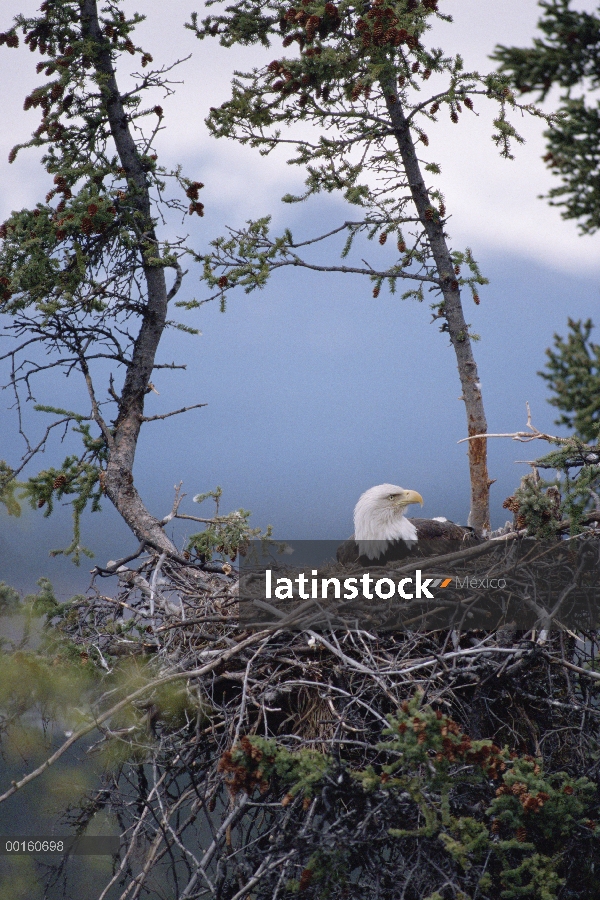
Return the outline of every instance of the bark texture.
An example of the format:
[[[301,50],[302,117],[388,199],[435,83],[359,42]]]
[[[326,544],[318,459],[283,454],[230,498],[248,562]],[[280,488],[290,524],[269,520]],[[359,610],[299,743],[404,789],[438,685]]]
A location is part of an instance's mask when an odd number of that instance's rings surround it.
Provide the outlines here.
[[[132,471],[144,410],[145,397],[155,362],[156,352],[166,324],[168,297],[164,267],[144,264],[143,270],[147,291],[147,296],[140,327],[119,399],[118,414],[114,428],[109,429],[97,412],[97,420],[107,441],[109,451],[104,483],[106,494],[138,539],[170,554],[177,553],[176,548],[166,535],[159,521],[146,508],[134,485]],[[101,88],[104,92],[109,125],[119,158],[129,184],[129,192],[140,216],[140,230],[148,247],[154,256],[158,242],[151,214],[151,203],[147,176],[130,129],[130,122],[119,91],[108,41],[101,31],[96,0],[81,0],[82,34],[95,45],[95,69],[102,79]]]
[[[413,200],[421,223],[426,232],[439,277],[444,300],[443,312],[447,323],[449,336],[455,352],[462,391],[462,398],[465,403],[469,436],[487,433],[487,427],[479,377],[461,301],[460,291],[442,222],[430,217],[433,207],[423,177],[409,125],[402,106],[397,97],[397,89],[394,83],[382,85],[386,98],[387,107],[404,166]],[[469,523],[479,535],[486,535],[490,529],[489,495],[490,483],[487,466],[487,439],[481,438],[468,442],[468,446],[471,492],[471,507]]]

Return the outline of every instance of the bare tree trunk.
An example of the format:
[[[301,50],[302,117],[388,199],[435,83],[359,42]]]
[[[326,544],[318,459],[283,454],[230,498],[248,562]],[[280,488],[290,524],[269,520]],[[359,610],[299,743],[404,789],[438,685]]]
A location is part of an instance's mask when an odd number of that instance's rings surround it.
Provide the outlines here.
[[[447,322],[449,335],[455,352],[467,417],[468,435],[486,434],[487,427],[479,378],[461,302],[460,291],[446,239],[442,222],[431,217],[432,204],[421,171],[410,129],[401,104],[397,98],[397,89],[394,82],[382,87],[410,188],[420,221],[427,234],[439,277],[444,300],[443,314]],[[471,494],[471,507],[469,523],[479,534],[485,535],[490,529],[489,496],[490,483],[487,466],[487,442],[485,438],[468,441]]]
[[[106,493],[134,534],[162,551],[177,553],[176,549],[165,533],[160,523],[146,508],[133,483],[132,473],[137,443],[144,413],[144,401],[155,362],[156,352],[166,324],[168,297],[164,267],[144,264],[143,268],[147,291],[147,297],[141,324],[118,404],[118,415],[114,428],[109,428],[95,408],[95,417],[107,442],[109,451],[104,483]],[[131,187],[130,198],[140,212],[140,227],[151,255],[155,256],[158,243],[152,218],[149,188],[145,170],[130,130],[129,121],[118,87],[110,53],[110,44],[101,31],[96,0],[80,0],[82,34],[94,44],[96,73],[102,77],[99,89],[104,92],[110,129],[126,177]]]

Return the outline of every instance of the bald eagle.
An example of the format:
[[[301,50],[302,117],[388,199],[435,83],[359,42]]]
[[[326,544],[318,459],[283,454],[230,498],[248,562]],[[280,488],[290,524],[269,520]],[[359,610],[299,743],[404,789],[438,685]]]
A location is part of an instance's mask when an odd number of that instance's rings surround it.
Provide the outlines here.
[[[419,493],[393,484],[386,483],[370,488],[361,495],[354,509],[354,535],[337,549],[337,560],[344,564],[355,563],[383,565],[388,561],[399,560],[411,555],[430,556],[453,552],[479,542],[472,529],[459,526],[443,518],[427,519],[407,519],[404,512],[408,506],[417,503],[423,506],[423,499]]]

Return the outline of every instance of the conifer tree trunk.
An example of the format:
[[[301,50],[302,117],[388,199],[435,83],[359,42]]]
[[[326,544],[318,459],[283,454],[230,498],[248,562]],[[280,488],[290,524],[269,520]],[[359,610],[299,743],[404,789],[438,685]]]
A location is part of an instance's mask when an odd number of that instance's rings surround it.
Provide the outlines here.
[[[395,135],[402,158],[412,197],[422,225],[427,235],[440,280],[444,299],[443,311],[447,322],[450,339],[456,355],[458,369],[466,411],[469,436],[487,433],[487,427],[479,377],[461,301],[460,291],[446,239],[442,222],[431,216],[432,206],[421,171],[410,128],[399,100],[396,83],[382,85]],[[489,496],[490,481],[487,466],[487,439],[479,438],[468,442],[471,496],[469,523],[479,535],[487,535],[490,527]]]
[[[96,421],[102,430],[109,449],[107,465],[104,475],[104,488],[107,495],[138,539],[146,541],[160,551],[176,553],[176,548],[166,535],[160,523],[147,509],[134,485],[132,471],[141,426],[143,421],[145,396],[154,366],[157,349],[166,325],[168,298],[164,267],[145,263],[143,269],[147,292],[146,304],[142,312],[142,321],[119,399],[118,414],[114,429],[109,430],[98,411]],[[129,122],[118,87],[110,53],[110,46],[100,27],[96,0],[81,0],[82,33],[94,46],[96,71],[106,99],[106,109],[112,137],[140,216],[140,229],[146,241],[140,250],[154,257],[158,243],[151,212],[151,204],[147,177],[129,126]]]

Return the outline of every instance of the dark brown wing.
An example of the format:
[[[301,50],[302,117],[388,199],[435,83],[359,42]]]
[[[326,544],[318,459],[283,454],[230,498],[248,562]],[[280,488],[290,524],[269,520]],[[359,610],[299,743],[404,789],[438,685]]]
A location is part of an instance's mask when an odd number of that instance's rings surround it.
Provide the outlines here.
[[[449,521],[440,521],[416,518],[410,520],[417,528],[418,543],[410,547],[402,540],[390,542],[385,553],[373,561],[359,554],[358,544],[351,538],[340,545],[337,551],[337,561],[344,565],[351,565],[359,562],[363,565],[384,565],[389,562],[402,560],[410,556],[431,557],[456,552],[481,542],[470,528],[457,525]]]
[[[418,542],[415,554],[425,557],[436,556],[459,551],[480,543],[479,539],[471,528],[458,525],[450,521],[441,521],[416,518],[411,520],[417,530]]]

